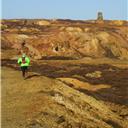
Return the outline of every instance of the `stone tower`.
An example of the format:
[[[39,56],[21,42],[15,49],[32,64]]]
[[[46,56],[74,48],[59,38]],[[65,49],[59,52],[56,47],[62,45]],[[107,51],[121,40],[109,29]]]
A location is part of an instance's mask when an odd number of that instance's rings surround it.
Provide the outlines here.
[[[103,13],[102,12],[98,12],[97,19],[98,20],[103,20]]]

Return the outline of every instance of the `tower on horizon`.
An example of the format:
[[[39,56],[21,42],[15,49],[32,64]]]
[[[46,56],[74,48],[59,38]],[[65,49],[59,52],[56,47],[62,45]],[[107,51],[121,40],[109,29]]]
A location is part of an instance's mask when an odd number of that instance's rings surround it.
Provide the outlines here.
[[[103,20],[103,13],[102,12],[98,12],[97,16],[97,20]]]

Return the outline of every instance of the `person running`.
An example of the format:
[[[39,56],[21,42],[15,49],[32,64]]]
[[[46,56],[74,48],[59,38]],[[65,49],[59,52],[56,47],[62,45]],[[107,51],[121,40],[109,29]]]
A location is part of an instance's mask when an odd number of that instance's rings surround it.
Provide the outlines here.
[[[23,53],[22,57],[18,58],[18,64],[20,65],[22,73],[23,78],[27,77],[26,76],[26,73],[28,69],[28,67],[30,64],[30,59],[24,54]]]

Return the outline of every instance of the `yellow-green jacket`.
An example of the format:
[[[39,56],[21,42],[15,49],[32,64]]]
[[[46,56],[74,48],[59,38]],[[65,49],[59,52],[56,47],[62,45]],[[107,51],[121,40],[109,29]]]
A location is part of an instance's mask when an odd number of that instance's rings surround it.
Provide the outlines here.
[[[27,57],[25,57],[25,62],[23,64],[22,58],[23,57],[19,58],[17,63],[20,64],[21,67],[25,66],[29,66],[30,64],[30,59]]]

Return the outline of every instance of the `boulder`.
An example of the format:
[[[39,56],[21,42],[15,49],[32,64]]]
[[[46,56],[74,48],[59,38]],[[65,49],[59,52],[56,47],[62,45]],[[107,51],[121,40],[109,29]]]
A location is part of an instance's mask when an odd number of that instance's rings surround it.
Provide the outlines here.
[[[42,21],[37,21],[36,24],[42,26],[46,26],[52,24],[50,22],[45,20],[40,20]]]

